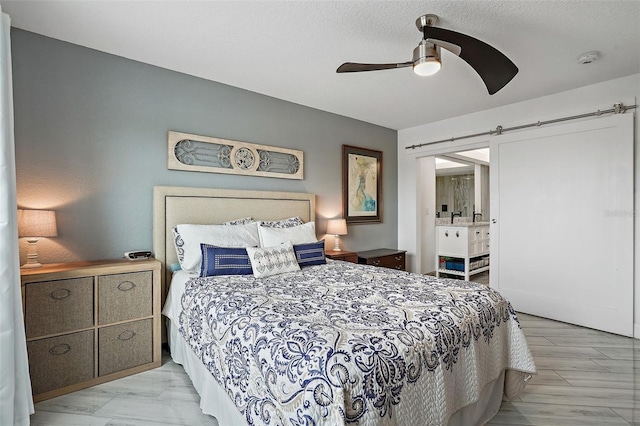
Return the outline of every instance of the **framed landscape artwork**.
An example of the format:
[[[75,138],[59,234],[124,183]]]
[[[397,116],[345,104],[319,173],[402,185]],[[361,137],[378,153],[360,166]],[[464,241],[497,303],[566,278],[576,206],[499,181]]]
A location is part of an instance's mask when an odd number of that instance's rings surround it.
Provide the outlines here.
[[[342,161],[343,173],[343,215],[348,223],[369,223],[382,222],[382,152],[343,144],[343,157]]]

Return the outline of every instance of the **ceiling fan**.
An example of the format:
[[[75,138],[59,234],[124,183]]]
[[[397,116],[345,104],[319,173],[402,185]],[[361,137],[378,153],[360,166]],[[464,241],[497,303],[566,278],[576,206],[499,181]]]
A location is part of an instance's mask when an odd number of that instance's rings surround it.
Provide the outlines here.
[[[423,38],[413,52],[413,59],[407,62],[387,64],[368,64],[348,62],[341,65],[335,72],[340,73],[370,71],[402,68],[412,66],[415,73],[422,76],[434,75],[441,67],[440,52],[441,48],[448,50],[465,61],[479,74],[486,86],[491,96],[500,90],[515,77],[518,72],[518,68],[509,58],[493,47],[477,39],[467,35],[442,28],[434,27],[438,19],[437,15],[427,14],[416,19],[416,26],[423,34]]]

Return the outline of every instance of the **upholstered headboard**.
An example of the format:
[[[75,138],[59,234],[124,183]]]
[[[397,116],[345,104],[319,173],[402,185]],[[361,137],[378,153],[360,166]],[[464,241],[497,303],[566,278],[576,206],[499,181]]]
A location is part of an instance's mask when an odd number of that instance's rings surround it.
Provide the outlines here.
[[[173,241],[172,228],[179,224],[217,224],[238,218],[251,217],[256,220],[276,220],[299,215],[304,222],[315,221],[315,195],[307,193],[281,192],[182,187],[154,186],[153,203],[153,250],[155,257],[163,263],[162,298],[163,304],[171,274],[170,266],[178,262]]]

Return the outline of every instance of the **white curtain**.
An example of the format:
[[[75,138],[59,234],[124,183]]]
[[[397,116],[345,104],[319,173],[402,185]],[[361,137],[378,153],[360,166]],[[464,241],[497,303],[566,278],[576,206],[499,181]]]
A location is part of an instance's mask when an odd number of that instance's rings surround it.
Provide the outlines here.
[[[10,17],[2,11],[0,6],[0,181],[0,426],[29,425],[29,416],[34,410],[31,393],[21,301],[19,255],[18,244],[14,133],[11,58],[10,33]]]

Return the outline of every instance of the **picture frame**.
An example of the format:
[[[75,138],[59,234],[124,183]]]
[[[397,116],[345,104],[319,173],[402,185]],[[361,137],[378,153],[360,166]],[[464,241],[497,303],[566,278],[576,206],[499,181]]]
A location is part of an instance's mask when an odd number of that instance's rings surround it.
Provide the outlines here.
[[[343,216],[348,224],[367,223],[382,223],[382,176],[383,152],[350,145],[342,145]]]

